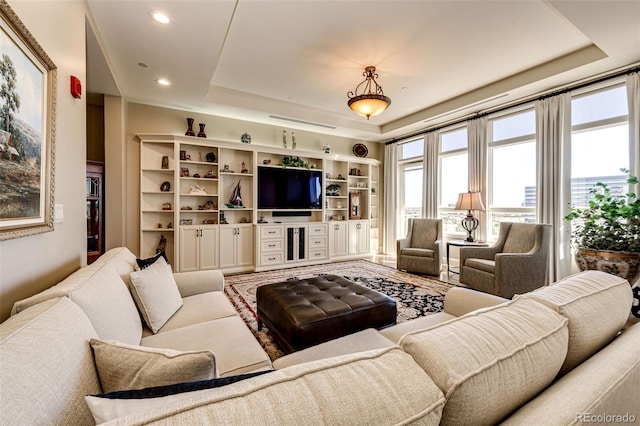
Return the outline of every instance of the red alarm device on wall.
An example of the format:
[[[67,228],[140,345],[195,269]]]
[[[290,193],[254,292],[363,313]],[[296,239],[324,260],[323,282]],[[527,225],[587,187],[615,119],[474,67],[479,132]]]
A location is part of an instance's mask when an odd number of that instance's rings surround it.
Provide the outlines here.
[[[76,77],[72,75],[70,78],[70,91],[73,97],[77,99],[80,99],[82,94],[82,86],[80,80]]]

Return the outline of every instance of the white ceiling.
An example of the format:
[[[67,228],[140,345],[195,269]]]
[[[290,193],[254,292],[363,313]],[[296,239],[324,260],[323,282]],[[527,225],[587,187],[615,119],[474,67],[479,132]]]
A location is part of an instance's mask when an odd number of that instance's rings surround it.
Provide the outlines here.
[[[434,1],[196,0],[88,0],[90,11],[88,37],[88,91],[123,96],[129,101],[187,110],[293,128],[329,133],[370,141],[385,141],[455,117],[521,98],[640,61],[640,0],[508,1]],[[347,92],[355,89],[367,65],[376,66],[384,93],[392,99],[389,109],[368,121],[352,112],[347,105]],[[173,21],[167,26],[152,21],[150,11],[163,10]],[[154,81],[161,76],[173,81],[170,87],[161,87]],[[317,126],[278,119],[274,116],[323,125]]]

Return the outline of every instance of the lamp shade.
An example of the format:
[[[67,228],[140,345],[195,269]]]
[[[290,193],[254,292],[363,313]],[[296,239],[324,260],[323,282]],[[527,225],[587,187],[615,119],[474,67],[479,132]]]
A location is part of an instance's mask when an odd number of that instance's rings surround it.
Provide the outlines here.
[[[377,115],[385,110],[390,105],[390,99],[384,95],[370,94],[362,95],[349,99],[348,106],[356,113],[367,118]]]
[[[479,192],[472,192],[470,191],[466,193],[460,193],[455,207],[456,210],[477,210],[484,211],[485,209]]]

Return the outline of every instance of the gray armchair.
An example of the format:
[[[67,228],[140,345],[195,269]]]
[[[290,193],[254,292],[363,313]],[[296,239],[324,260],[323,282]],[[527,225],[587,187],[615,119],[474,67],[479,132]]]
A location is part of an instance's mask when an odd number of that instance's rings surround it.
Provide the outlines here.
[[[546,224],[530,224],[502,222],[500,225],[499,238],[494,246],[485,248],[475,247],[464,247],[460,249],[460,282],[474,289],[506,298],[510,298],[515,294],[521,294],[535,289],[547,284],[548,261],[550,249],[551,226]]]
[[[409,222],[407,236],[403,239],[397,240],[397,269],[406,271],[434,275],[439,275],[441,267],[442,227],[442,219],[410,219]]]

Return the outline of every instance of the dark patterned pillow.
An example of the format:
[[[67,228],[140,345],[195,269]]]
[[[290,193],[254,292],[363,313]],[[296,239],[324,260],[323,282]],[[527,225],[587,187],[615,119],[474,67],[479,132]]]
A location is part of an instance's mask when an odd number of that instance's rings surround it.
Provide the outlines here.
[[[249,378],[267,373],[273,370],[271,370],[226,377],[168,385],[135,390],[118,391],[96,395],[93,396],[104,398],[113,399],[141,399],[162,397],[187,392],[216,388],[229,385]]]
[[[159,257],[163,257],[167,263],[167,264],[171,264],[170,263],[168,259],[164,250],[161,250],[161,251],[152,257],[144,259],[136,258],[136,262],[139,268],[141,269],[145,269],[154,263]]]
[[[250,373],[242,375],[171,385],[155,387],[138,390],[121,391],[102,394],[85,396],[85,400],[92,414],[97,425],[117,418],[159,408],[171,403],[188,399],[206,390],[224,386],[259,375],[270,371],[261,371],[263,372]]]
[[[634,317],[639,318],[640,318],[640,283],[635,285],[632,289],[633,295],[633,300],[631,309],[631,313]]]

